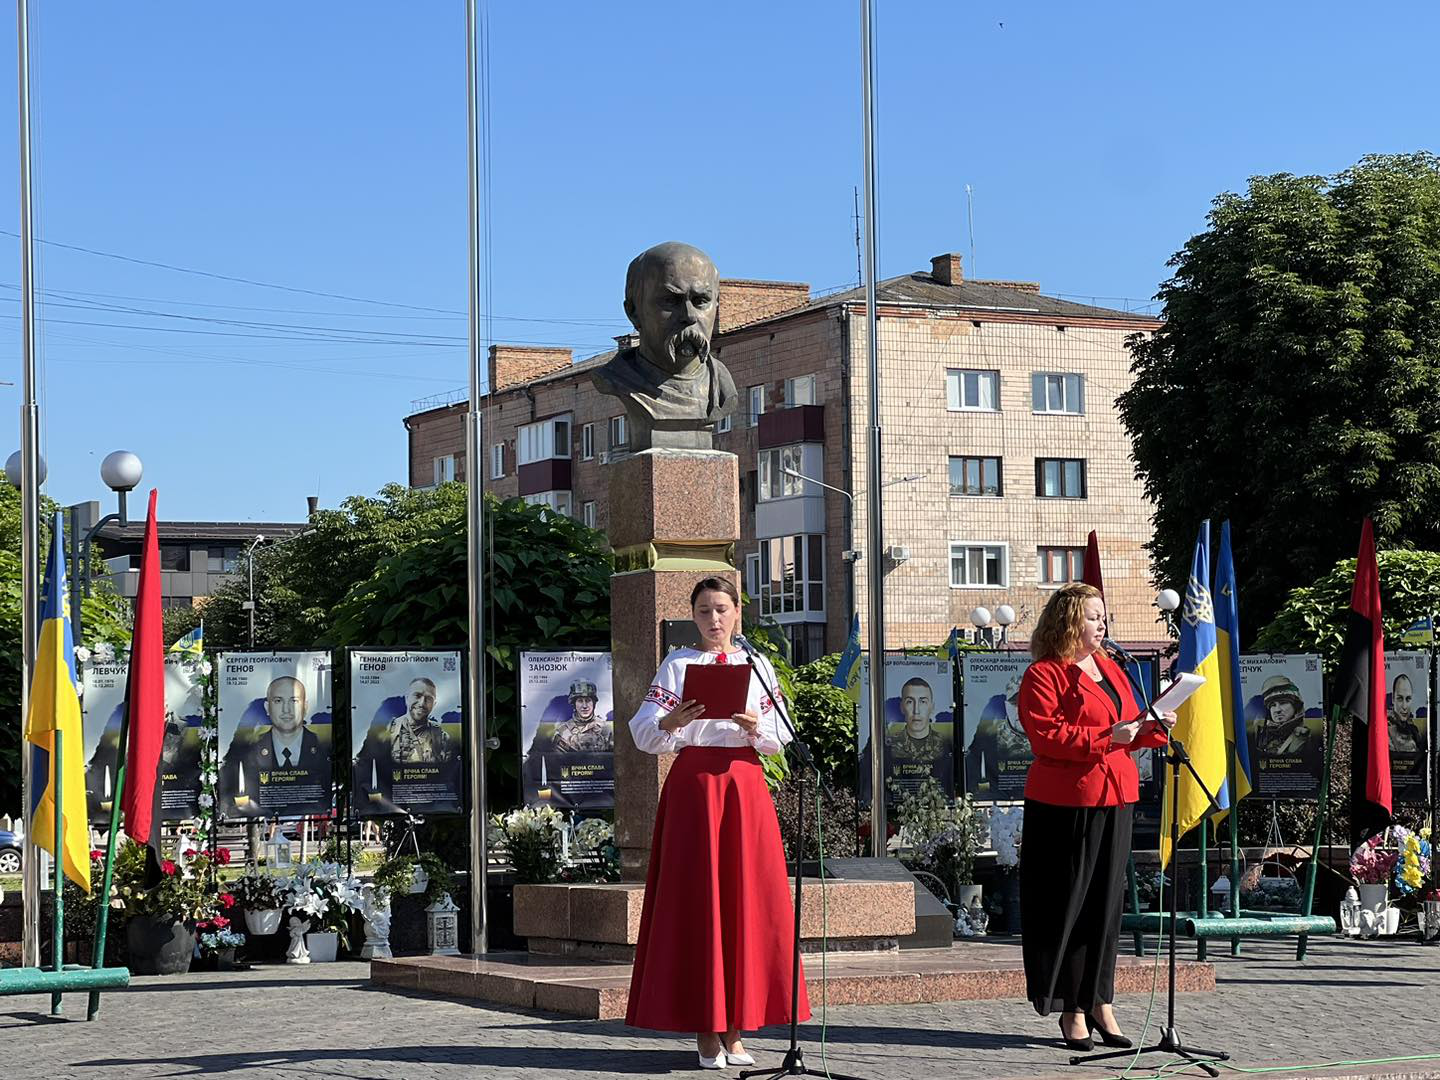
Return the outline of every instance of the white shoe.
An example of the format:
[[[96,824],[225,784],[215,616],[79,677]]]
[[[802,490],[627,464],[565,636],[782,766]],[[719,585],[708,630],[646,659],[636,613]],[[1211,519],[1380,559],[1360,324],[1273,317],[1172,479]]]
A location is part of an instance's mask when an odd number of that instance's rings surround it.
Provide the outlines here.
[[[711,1058],[705,1056],[697,1051],[698,1063],[700,1069],[712,1070],[719,1070],[727,1068],[727,1056],[722,1047],[715,1057]]]
[[[755,1064],[755,1059],[747,1052],[742,1050],[739,1054],[726,1052],[727,1062],[732,1065],[747,1066],[751,1066]]]

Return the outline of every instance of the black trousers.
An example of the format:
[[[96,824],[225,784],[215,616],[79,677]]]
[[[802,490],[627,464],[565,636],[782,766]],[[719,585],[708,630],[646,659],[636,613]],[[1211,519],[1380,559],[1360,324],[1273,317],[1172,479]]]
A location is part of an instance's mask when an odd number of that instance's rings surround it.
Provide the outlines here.
[[[1054,1011],[1089,1010],[1113,1000],[1115,971],[1132,831],[1133,806],[1087,807],[1058,806],[1026,799],[1020,870],[1020,893],[1027,995],[1041,1016]]]

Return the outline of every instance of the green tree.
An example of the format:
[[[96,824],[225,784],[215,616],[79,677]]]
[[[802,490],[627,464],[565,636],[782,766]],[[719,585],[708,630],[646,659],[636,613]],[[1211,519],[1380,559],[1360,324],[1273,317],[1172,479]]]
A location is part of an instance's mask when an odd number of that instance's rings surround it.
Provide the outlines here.
[[[1253,178],[1245,194],[1228,193],[1216,199],[1205,229],[1172,258],[1173,276],[1159,289],[1166,320],[1156,333],[1131,338],[1135,382],[1117,402],[1147,494],[1157,503],[1152,553],[1160,583],[1185,581],[1197,526],[1203,518],[1232,520],[1240,593],[1251,628],[1269,621],[1297,580],[1314,579],[1356,546],[1361,518],[1373,515],[1378,536],[1392,547],[1440,547],[1440,276],[1440,157],[1420,154],[1364,157],[1356,166],[1332,177],[1277,175]]]

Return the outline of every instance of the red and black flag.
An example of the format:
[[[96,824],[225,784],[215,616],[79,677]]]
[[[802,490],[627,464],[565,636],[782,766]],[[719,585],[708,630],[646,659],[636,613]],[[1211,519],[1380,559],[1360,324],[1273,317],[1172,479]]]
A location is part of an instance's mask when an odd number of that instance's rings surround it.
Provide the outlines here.
[[[1084,556],[1081,580],[1086,584],[1093,586],[1103,594],[1103,584],[1097,533],[1092,530],[1089,534]]]
[[[151,850],[146,862],[156,871],[161,864],[160,842],[161,824],[161,759],[166,728],[160,558],[158,548],[156,512],[157,492],[151,489],[138,580],[125,706],[128,740],[126,759],[127,779],[122,799],[125,833]]]
[[[1364,520],[1342,655],[1336,674],[1336,705],[1352,717],[1351,806],[1352,843],[1358,843],[1384,829],[1393,820],[1387,711],[1385,705],[1384,648],[1381,603],[1372,521]]]

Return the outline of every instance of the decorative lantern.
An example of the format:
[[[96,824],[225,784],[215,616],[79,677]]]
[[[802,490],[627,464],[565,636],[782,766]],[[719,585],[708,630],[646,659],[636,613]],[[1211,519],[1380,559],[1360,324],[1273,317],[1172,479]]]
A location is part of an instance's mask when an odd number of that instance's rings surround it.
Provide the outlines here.
[[[1359,937],[1362,932],[1362,919],[1361,914],[1364,909],[1357,891],[1354,887],[1349,887],[1340,905],[1340,926],[1343,933],[1350,937]]]
[[[1420,924],[1422,940],[1432,944],[1440,944],[1440,900],[1424,900],[1420,914]]]
[[[1227,875],[1221,874],[1210,888],[1211,898],[1211,911],[1229,915],[1230,906],[1231,884]]]
[[[458,942],[458,907],[447,893],[426,908],[427,928],[427,943],[430,955],[459,955]]]

